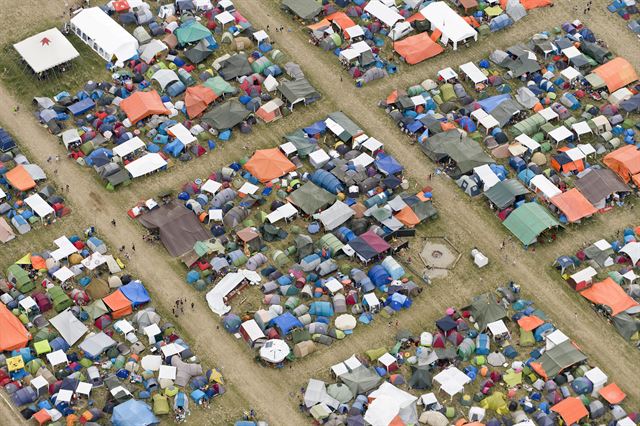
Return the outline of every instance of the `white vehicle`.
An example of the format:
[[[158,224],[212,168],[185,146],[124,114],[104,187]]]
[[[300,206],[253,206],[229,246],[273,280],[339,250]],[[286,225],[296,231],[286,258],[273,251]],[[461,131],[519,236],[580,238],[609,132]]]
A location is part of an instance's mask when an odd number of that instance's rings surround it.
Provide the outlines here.
[[[414,30],[410,23],[402,21],[395,24],[394,26],[388,34],[388,36],[394,41],[400,40],[406,36]]]

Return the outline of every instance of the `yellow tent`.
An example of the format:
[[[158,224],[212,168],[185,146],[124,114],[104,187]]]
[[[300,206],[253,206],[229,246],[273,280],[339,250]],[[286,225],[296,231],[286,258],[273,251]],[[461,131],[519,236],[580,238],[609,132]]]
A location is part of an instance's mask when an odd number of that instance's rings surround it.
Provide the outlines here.
[[[522,372],[516,372],[510,369],[507,372],[503,377],[504,382],[510,387],[513,387],[517,385],[522,383]]]
[[[503,393],[499,392],[494,392],[494,393],[480,402],[480,406],[486,410],[491,410],[496,412],[497,414],[504,415],[508,414],[509,412]]]
[[[6,363],[8,368],[8,371],[11,372],[18,370],[23,369],[25,365],[23,359],[21,355],[19,355],[14,357],[6,359]]]
[[[27,253],[27,254],[22,257],[22,258],[15,262],[15,264],[22,265],[31,265],[31,253]]]

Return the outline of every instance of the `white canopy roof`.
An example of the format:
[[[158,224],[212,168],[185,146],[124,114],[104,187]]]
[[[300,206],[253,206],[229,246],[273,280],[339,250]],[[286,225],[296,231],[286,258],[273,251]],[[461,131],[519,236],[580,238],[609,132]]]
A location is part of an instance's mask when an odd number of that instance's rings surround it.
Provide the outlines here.
[[[270,39],[269,38],[268,34],[264,30],[260,30],[253,33],[254,40],[255,39],[257,42],[259,45],[262,41],[266,40]]]
[[[259,187],[249,182],[246,182],[239,188],[238,192],[242,194],[252,195],[258,191]]]
[[[630,257],[633,264],[634,265],[636,265],[640,259],[640,242],[630,242],[625,245],[620,251],[626,254]]]
[[[176,379],[177,369],[175,366],[163,365],[162,364],[159,368],[158,378],[161,379],[175,380]]]
[[[491,114],[487,114],[478,120],[479,124],[483,126],[485,129],[489,130],[495,127],[499,127],[499,123]]]
[[[572,124],[572,128],[576,133],[579,137],[580,136],[584,134],[592,133],[592,131],[589,125],[588,125],[587,121],[583,121],[576,123]]]
[[[569,59],[582,55],[582,54],[579,49],[574,46],[572,46],[561,50],[563,51],[561,52]]]
[[[453,396],[458,393],[463,392],[465,385],[471,382],[470,378],[456,367],[450,367],[433,376],[433,381],[439,384],[441,389],[445,391],[448,395]]]
[[[62,389],[58,391],[56,398],[56,404],[63,402],[70,402],[72,398],[74,392],[72,390]]]
[[[28,296],[20,300],[19,304],[21,308],[25,311],[29,311],[33,308],[37,308],[38,306],[34,299],[30,296]]]
[[[535,152],[536,150],[540,148],[541,145],[536,141],[530,137],[524,134],[521,134],[514,139],[522,145],[528,148],[531,152]]]
[[[472,37],[477,39],[477,31],[470,25],[444,1],[437,1],[429,4],[420,10],[420,13],[436,28],[442,32],[443,42],[450,40],[455,43],[465,40]]]
[[[586,282],[591,282],[593,277],[597,275],[597,272],[593,267],[589,266],[571,275],[570,277],[575,283]]]
[[[476,66],[473,62],[469,62],[464,64],[460,65],[460,69],[466,76],[472,80],[474,84],[480,83],[488,80],[488,77],[483,73],[481,69]]]
[[[320,220],[327,231],[331,231],[341,225],[354,215],[356,213],[348,205],[338,199],[332,206],[321,212],[312,216],[316,219]]]
[[[115,55],[120,62],[127,60],[136,55],[139,44],[136,38],[98,7],[92,7],[83,10],[76,14],[71,20],[72,27],[77,28],[90,39],[109,56]]]
[[[371,307],[375,307],[380,305],[380,302],[374,292],[371,292],[364,295],[363,300],[366,301],[368,306]]]
[[[107,262],[107,258],[99,252],[95,252],[90,255],[82,260],[81,264],[89,270],[93,270],[98,267]]]
[[[500,179],[490,167],[489,165],[485,164],[486,165],[479,166],[474,168],[474,172],[479,176],[483,184],[483,190],[486,191],[495,185],[500,182]]]
[[[60,364],[66,364],[68,361],[67,357],[64,351],[62,350],[59,350],[49,353],[46,354],[48,360],[51,364],[54,367]]]
[[[249,337],[249,341],[253,342],[266,337],[264,333],[255,320],[251,318],[251,320],[246,321],[241,324],[241,328]]]
[[[173,355],[178,354],[184,351],[186,348],[174,342],[166,345],[161,346],[161,350],[165,358]]]
[[[90,395],[93,386],[91,383],[83,382],[79,382],[77,387],[76,389],[76,393],[88,396]]]
[[[274,223],[278,221],[283,219],[287,219],[294,216],[298,213],[297,209],[291,203],[287,203],[277,208],[277,209],[266,216],[270,223]]]
[[[380,363],[386,367],[388,367],[396,363],[397,363],[397,359],[392,355],[387,352],[386,353],[379,357],[378,360]]]
[[[63,339],[72,347],[89,329],[77,318],[73,314],[69,309],[67,309],[49,320],[53,326],[60,334]]]
[[[579,144],[578,147],[581,150],[585,157],[596,153],[596,151],[594,147],[590,144]]]
[[[78,52],[62,33],[56,28],[52,28],[29,37],[13,46],[23,59],[32,69],[36,73],[40,73],[69,61],[79,56]]]
[[[362,147],[370,151],[370,152],[374,152],[380,149],[385,145],[374,137],[371,137],[367,139],[362,143]]]
[[[558,118],[559,116],[551,107],[547,107],[538,112],[547,122],[551,121]]]
[[[179,123],[167,129],[167,131],[177,138],[181,143],[187,146],[197,140],[195,136],[181,123]]]
[[[405,424],[418,424],[416,403],[418,398],[407,392],[398,388],[385,380],[380,387],[369,394],[369,398],[375,399],[369,405],[368,409],[364,417],[365,422],[373,426],[388,426],[395,417],[399,415]]]
[[[223,11],[225,12],[220,13],[215,16],[215,20],[221,23],[223,26],[229,23],[235,22],[235,19],[232,14],[227,11]]]
[[[570,81],[572,81],[580,77],[581,77],[581,73],[573,67],[571,66],[567,68],[563,70],[562,69],[561,75],[565,78]]]
[[[562,125],[558,127],[549,132],[549,137],[553,139],[556,143],[558,143],[567,139],[571,138],[573,136],[572,132],[563,125]]]
[[[54,272],[53,276],[57,279],[62,283],[63,283],[75,276],[74,275],[73,271],[65,266],[62,267],[55,272]]]
[[[458,77],[458,74],[450,67],[448,67],[438,71],[438,76],[442,78],[442,79],[446,81]]]
[[[366,6],[364,10],[367,13],[369,13],[389,27],[393,27],[397,21],[403,21],[404,19],[396,10],[387,6],[378,0],[371,0]]]
[[[359,166],[366,167],[373,163],[375,160],[369,154],[365,153],[361,153],[361,154],[352,160],[352,161],[355,166]]]
[[[133,161],[125,166],[126,170],[130,173],[133,178],[139,177],[155,171],[167,165],[166,160],[158,153],[149,153]]]
[[[562,193],[562,191],[545,176],[542,174],[533,177],[530,182],[530,186],[536,189],[541,192],[549,199],[553,197]]]
[[[160,334],[161,334],[161,330],[157,324],[156,323],[152,323],[152,324],[148,326],[143,329],[143,333],[148,337],[150,345],[155,343],[155,337]]]
[[[507,329],[506,325],[503,320],[498,320],[487,324],[487,327],[493,336],[498,336],[504,334],[509,334],[508,327]]]
[[[213,312],[221,316],[227,313],[231,308],[225,304],[225,297],[239,285],[244,279],[248,279],[251,283],[257,283],[261,281],[260,275],[254,271],[243,269],[241,269],[237,272],[227,274],[216,284],[212,290],[207,293],[206,298],[210,308]]]
[[[132,138],[113,148],[113,153],[118,156],[122,158],[142,148],[146,147],[145,143],[137,136]]]
[[[67,258],[70,255],[79,251],[71,242],[66,236],[62,236],[55,240],[54,239],[54,244],[58,246],[58,249],[54,250],[51,254],[52,258],[57,261]]]
[[[201,191],[210,193],[211,194],[216,194],[218,190],[222,187],[222,184],[216,181],[209,179],[201,186]]]
[[[351,39],[362,36],[364,35],[364,31],[362,27],[359,25],[355,25],[346,29],[345,30],[345,31]]]
[[[599,388],[603,386],[608,380],[608,377],[600,368],[596,367],[585,372],[585,377],[594,384],[594,387]]]
[[[43,218],[49,215],[54,213],[54,209],[38,194],[35,194],[28,197],[24,200],[27,205],[33,210],[35,214],[41,218]]]
[[[546,350],[551,349],[556,346],[570,339],[560,330],[558,329],[552,332],[545,337],[546,345]]]

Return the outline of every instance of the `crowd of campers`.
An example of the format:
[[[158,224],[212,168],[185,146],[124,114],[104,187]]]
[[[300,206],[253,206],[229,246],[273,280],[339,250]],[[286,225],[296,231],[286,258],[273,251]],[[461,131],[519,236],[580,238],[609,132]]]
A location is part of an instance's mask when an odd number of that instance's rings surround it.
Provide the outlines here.
[[[640,38],[640,16],[637,16],[640,12],[636,4],[635,0],[614,0],[611,4],[607,6],[608,11],[616,14],[623,19],[628,22],[627,27]]]
[[[336,112],[287,136],[280,147],[255,151],[253,155],[215,171],[205,179],[187,183],[175,199],[159,204],[149,199],[128,212],[161,241],[172,256],[179,257],[189,269],[186,278],[188,284],[203,292],[212,311],[222,317],[225,329],[234,334],[239,333],[266,363],[280,365],[285,359],[300,358],[314,351],[317,344],[328,345],[352,333],[357,324],[368,324],[378,315],[387,320],[397,312],[410,307],[415,296],[421,292],[423,282],[402,266],[395,254],[406,246],[417,225],[436,216],[430,188],[409,192],[402,165],[384,150],[384,143],[367,135],[343,113]],[[250,302],[241,307],[244,311],[232,312],[231,300],[249,284],[258,288],[264,294],[251,315],[246,314]]]
[[[170,160],[188,161],[214,149],[217,143],[230,140],[233,132],[249,133],[258,121],[271,122],[301,106],[314,102],[321,97],[307,80],[297,64],[285,61],[283,53],[273,47],[266,32],[255,29],[227,0],[222,0],[214,7],[196,8],[191,1],[177,1],[177,9],[162,7],[158,17],[151,17],[147,3],[141,2],[132,10],[126,1],[113,2],[102,8],[95,7],[81,10],[71,20],[72,32],[86,42],[103,57],[112,73],[111,81],[89,81],[75,93],[63,91],[52,97],[38,97],[34,99],[40,121],[54,134],[59,135],[71,158],[81,164],[93,168],[110,189],[139,177],[168,168]],[[133,29],[133,35],[118,24],[116,20]]]
[[[625,204],[625,198],[640,186],[640,156],[638,132],[640,121],[640,99],[638,77],[631,64],[623,58],[616,58],[604,47],[598,44],[592,32],[578,21],[564,24],[550,33],[537,33],[526,43],[495,51],[486,59],[440,70],[436,80],[428,79],[405,90],[395,90],[381,103],[395,123],[419,145],[425,155],[440,165],[438,172],[449,175],[469,197],[483,195],[505,226],[526,246],[538,242],[555,240],[556,229],[567,224],[579,222],[597,213]]]
[[[579,249],[575,254],[559,256],[553,264],[570,286],[593,304],[594,309],[609,320],[624,339],[640,347],[640,286],[638,282],[640,271],[640,226],[633,229],[629,227],[617,232],[611,243],[606,239],[602,239]]]
[[[143,283],[123,271],[124,265],[117,257],[109,253],[105,244],[89,228],[82,236],[60,237],[54,241],[55,248],[27,254],[8,267],[5,278],[0,275],[0,384],[24,419],[42,425],[51,423],[131,425],[134,416],[137,424],[156,424],[164,417],[172,417],[178,422],[185,421],[191,410],[190,406],[207,405],[209,400],[224,392],[222,375],[216,370],[205,371],[188,345],[178,334],[171,322],[164,320],[151,305],[151,299]]]
[[[327,51],[332,51],[359,86],[397,72],[396,53],[401,61],[413,65],[440,54],[450,45],[453,50],[478,40],[478,36],[484,36],[508,27],[525,16],[528,10],[551,5],[553,0],[494,0],[484,1],[468,0],[440,1],[406,0],[398,7],[395,0],[338,0],[320,3],[314,0],[282,0],[283,7],[302,21],[314,23],[306,26],[310,36],[310,42]]]
[[[14,239],[18,235],[26,234],[39,224],[50,224],[70,213],[70,209],[66,207],[64,197],[51,185],[44,183],[47,178],[42,168],[35,164],[30,163],[26,157],[21,152],[12,136],[4,129],[0,127],[0,243],[6,243]]]
[[[395,342],[391,347],[383,346],[349,358],[333,366],[319,379],[312,378],[300,392],[300,408],[313,418],[315,424],[340,425],[430,425],[545,426],[582,424],[586,422],[614,425],[636,425],[640,414],[625,405],[625,392],[608,379],[606,372],[588,362],[587,357],[569,337],[556,327],[540,308],[522,297],[517,284],[511,283],[494,293],[485,293],[474,298],[469,306],[461,309],[447,308],[444,316],[436,321],[432,329],[415,334],[408,330],[398,329]]]

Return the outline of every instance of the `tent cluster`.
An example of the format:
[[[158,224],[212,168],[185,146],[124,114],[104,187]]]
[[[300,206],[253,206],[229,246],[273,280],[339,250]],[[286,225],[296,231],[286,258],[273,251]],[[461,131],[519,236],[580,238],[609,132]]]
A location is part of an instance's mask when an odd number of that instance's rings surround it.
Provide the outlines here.
[[[180,15],[180,8],[161,8],[157,17],[152,16],[146,3],[138,1],[134,11],[128,6],[120,8],[121,2],[110,2],[104,11],[97,7],[83,10],[75,16],[76,34],[86,36],[96,44],[93,48],[100,54],[114,49],[115,65],[109,62],[108,67],[113,73],[110,81],[89,81],[75,93],[63,91],[51,98],[39,97],[34,99],[40,120],[53,133],[60,136],[72,159],[85,166],[92,167],[110,189],[128,183],[133,179],[168,168],[172,160],[189,161],[215,148],[217,143],[230,140],[234,131],[248,134],[259,121],[271,122],[292,111],[295,105],[309,104],[320,98],[319,92],[305,79],[296,63],[285,62],[283,53],[273,47],[265,30],[257,30],[227,1],[207,2],[210,7],[188,7],[189,1],[180,1],[191,13]],[[125,24],[139,24],[131,35],[113,19]],[[122,30],[124,39],[132,38],[133,47],[123,41],[123,46],[115,48]],[[97,39],[98,28],[104,26],[108,34],[103,40]],[[137,15],[146,10],[143,17]]]
[[[284,143],[276,148],[258,150],[252,155],[213,172],[208,177],[183,185],[175,200],[156,207],[137,206],[129,212],[161,240],[171,255],[179,258],[189,269],[185,281],[200,291],[207,291],[206,299],[213,312],[221,316],[227,330],[240,333],[251,346],[259,349],[265,362],[277,364],[293,356],[302,357],[314,350],[316,343],[328,345],[349,335],[358,323],[369,323],[377,313],[387,318],[411,306],[412,300],[421,290],[421,286],[407,276],[404,269],[392,254],[407,244],[405,238],[415,235],[414,227],[436,216],[430,187],[409,194],[401,163],[384,151],[384,144],[373,137],[368,137],[347,115],[337,112],[285,137]],[[227,303],[247,285],[259,286],[263,294],[263,309],[241,320]]]
[[[444,316],[435,322],[433,330],[414,334],[407,330],[398,330],[394,345],[369,350],[360,356],[354,355],[330,368],[331,383],[311,378],[305,389],[300,408],[319,424],[376,426],[425,424],[435,426],[457,425],[518,426],[579,424],[582,420],[604,424],[636,425],[640,414],[623,405],[626,395],[601,369],[588,363],[587,358],[573,342],[533,303],[521,297],[518,286],[511,282],[508,287],[499,288],[497,293],[488,293],[475,297],[469,306],[459,310],[448,308]]]
[[[314,0],[282,0],[283,7],[303,21],[316,21],[306,27],[310,35],[310,42],[327,51],[332,51],[359,86],[397,72],[394,54],[398,54],[403,62],[413,65],[440,54],[449,45],[455,50],[460,46],[477,40],[479,35],[486,35],[508,27],[525,16],[530,8],[552,5],[552,0],[516,0],[493,2],[470,0],[447,2],[406,1],[400,6],[386,0],[358,1],[337,1],[320,5]]]
[[[579,223],[606,208],[624,204],[624,197],[640,184],[640,154],[637,134],[640,123],[640,100],[638,76],[632,65],[623,58],[616,58],[597,41],[593,32],[576,20],[550,32],[536,34],[527,42],[492,52],[488,59],[462,64],[456,69],[449,67],[438,71],[436,79],[427,79],[404,90],[394,90],[382,103],[396,124],[417,142],[426,156],[443,167],[438,170],[454,178],[461,189],[470,196],[484,195],[503,224],[526,246],[542,240],[554,241],[554,230],[566,224]]]
[[[0,127],[0,243],[6,243],[16,238],[16,233],[20,235],[30,232],[38,223],[50,224],[70,213],[70,209],[65,205],[65,199],[59,195],[54,187],[45,183],[46,177],[44,172],[38,165],[30,163],[26,157],[20,151],[11,135],[4,129]]]
[[[55,249],[27,254],[6,269],[6,278],[0,278],[0,384],[25,420],[32,420],[41,425],[57,422],[68,424],[83,423],[125,425],[137,424],[144,425],[157,424],[162,415],[175,416],[176,421],[184,421],[189,412],[189,400],[200,405],[224,392],[222,374],[216,370],[205,371],[188,344],[181,338],[173,325],[161,317],[151,305],[151,299],[143,283],[122,272],[123,264],[108,252],[106,245],[89,228],[83,236],[60,237],[54,241]]]
[[[635,229],[625,228],[622,233],[618,232],[615,239],[610,242],[606,239],[602,239],[595,242],[571,255],[564,255],[559,257],[554,261],[554,265],[568,284],[594,305],[598,313],[608,317],[618,333],[626,340],[636,343],[640,340],[640,287],[639,283],[640,273],[640,226]]]
[[[634,1],[624,0],[616,0],[607,6],[608,11],[617,15],[624,20],[628,21],[627,26],[628,29],[637,35],[640,35],[640,17],[637,17],[640,11]]]

